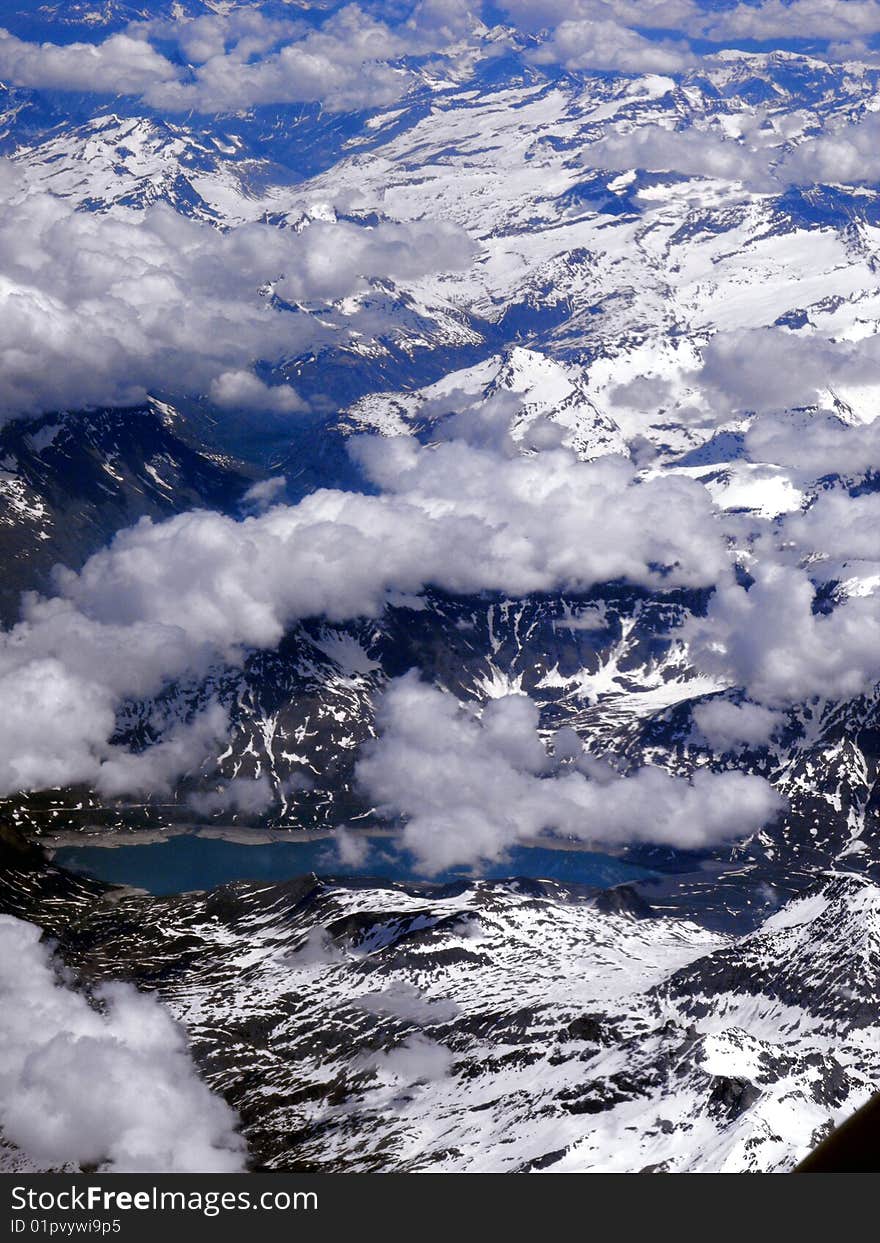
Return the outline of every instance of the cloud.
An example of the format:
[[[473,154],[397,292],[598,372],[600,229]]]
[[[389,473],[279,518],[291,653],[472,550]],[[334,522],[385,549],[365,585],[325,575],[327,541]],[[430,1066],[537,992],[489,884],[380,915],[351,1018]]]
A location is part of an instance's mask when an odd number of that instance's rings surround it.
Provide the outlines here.
[[[223,232],[158,205],[144,211],[117,209],[111,214],[80,212],[54,195],[30,190],[23,176],[8,161],[0,161],[0,308],[4,329],[0,347],[0,407],[6,416],[99,405],[139,404],[149,392],[202,394],[209,390],[222,407],[290,412],[300,408],[299,398],[289,386],[268,387],[248,371],[254,360],[278,361],[337,332],[310,316],[278,310],[270,294],[288,304],[326,304],[367,288],[370,279],[407,280],[439,268],[454,270],[469,262],[473,250],[466,236],[451,225],[430,222],[382,223],[371,229],[344,221],[310,221],[297,230],[252,223]]]
[[[231,1173],[244,1169],[244,1146],[232,1110],[199,1079],[188,1050],[184,1032],[156,1000],[125,983],[108,983],[95,991],[96,1006],[64,981],[36,925],[0,914],[0,1045],[0,1128],[5,1139],[24,1151],[34,1163],[47,1169],[68,1165],[93,1166],[116,1173]]]
[[[530,57],[537,64],[559,64],[569,70],[614,70],[633,73],[678,73],[692,67],[697,61],[687,44],[669,39],[649,39],[613,21],[589,21],[568,20],[559,24],[548,41],[543,43]]]
[[[852,497],[844,490],[836,489],[820,494],[805,512],[791,514],[786,518],[780,538],[786,546],[793,545],[806,555],[827,557],[836,560],[862,559],[871,562],[880,562],[880,494],[874,492]]]
[[[39,44],[24,42],[0,27],[0,79],[14,85],[47,90],[95,92],[138,96],[158,83],[173,80],[177,72],[174,66],[145,40],[123,33],[114,34],[101,43]]]
[[[410,73],[387,64],[411,50],[411,40],[363,12],[357,5],[349,5],[330,17],[321,27],[254,59],[255,46],[262,52],[278,39],[266,39],[270,29],[264,25],[261,44],[255,45],[253,38],[234,39],[230,48],[227,37],[221,50],[218,39],[212,46],[203,33],[200,43],[189,40],[186,46],[207,58],[195,66],[191,82],[178,81],[175,76],[146,88],[144,98],[152,106],[172,111],[196,110],[203,112],[236,111],[263,104],[319,101],[330,111],[344,111],[383,106],[395,102],[412,82]],[[290,26],[276,28],[279,36],[291,33]]]
[[[452,1021],[461,1011],[455,1002],[442,998],[429,999],[414,986],[404,981],[397,981],[381,991],[364,994],[356,998],[357,1005],[369,1013],[396,1018],[404,1021],[430,1025]]]
[[[301,21],[271,19],[255,10],[203,16],[192,21],[150,22],[131,28],[150,38],[176,42],[192,69],[188,77],[171,72],[145,86],[145,101],[166,111],[238,111],[262,105],[317,101],[329,112],[381,107],[396,102],[419,78],[403,61],[404,57],[455,56],[462,41],[474,49],[472,7],[461,0],[425,0],[402,8],[392,24],[378,19],[356,4],[343,5],[315,28]]]
[[[723,753],[745,747],[759,747],[765,745],[784,723],[784,717],[761,705],[745,702],[737,704],[718,697],[713,698],[697,705],[693,712],[693,720],[698,736],[713,749]]]
[[[800,38],[844,39],[861,37],[880,32],[880,5],[874,0],[848,0],[844,5],[835,0],[764,0],[760,4],[741,3],[719,12],[703,12],[701,30],[710,38],[721,40],[730,38],[764,40],[780,37],[787,39]]]
[[[877,384],[880,344],[875,336],[858,341],[835,341],[810,332],[801,333],[774,326],[750,329],[720,332],[711,339],[703,351],[701,368],[694,378],[707,394],[717,410],[728,413],[739,411],[778,411],[830,401],[832,389],[840,385]]]
[[[322,615],[334,620],[380,615],[389,590],[417,592],[432,584],[454,592],[508,591],[519,595],[561,587],[582,588],[617,579],[663,588],[710,585],[729,571],[725,545],[712,521],[712,502],[702,485],[677,476],[640,481],[630,463],[616,457],[581,463],[568,449],[511,459],[455,441],[424,448],[410,438],[363,437],[351,446],[371,482],[385,490],[378,497],[323,489],[293,506],[276,506],[263,515],[239,522],[214,513],[193,512],[156,524],[147,519],[116,536],[109,548],[93,556],[78,574],[58,571],[58,590],[94,623],[107,626],[157,625],[183,632],[194,644],[207,643],[226,653],[239,646],[274,647],[292,620]],[[35,605],[34,621],[45,614]]]
[[[258,481],[249,487],[242,498],[245,506],[255,512],[260,512],[275,502],[284,493],[287,483],[286,476],[274,476],[269,478]]]
[[[621,25],[662,32],[676,31],[690,38],[708,39],[722,43],[730,41],[812,38],[841,40],[859,38],[880,32],[880,4],[875,0],[848,0],[843,5],[837,0],[772,0],[713,6],[696,3],[692,0],[505,0],[504,7],[523,28],[533,30],[557,26],[566,20],[615,22]]]
[[[858,696],[880,681],[880,601],[874,596],[849,598],[828,613],[814,611],[815,589],[806,571],[769,560],[752,567],[755,582],[748,588],[725,584],[712,596],[705,618],[692,618],[683,629],[695,660],[705,670],[720,674],[746,689],[751,698],[769,707],[785,707],[813,697],[847,699]]]
[[[365,863],[370,854],[370,843],[365,837],[340,826],[334,833],[333,844],[336,855],[340,864],[346,867],[360,867]]]
[[[362,789],[384,818],[404,820],[403,841],[429,873],[501,859],[511,846],[555,832],[601,849],[642,841],[696,850],[753,833],[783,808],[782,800],[765,780],[742,773],[697,771],[691,781],[645,766],[626,778],[579,752],[569,731],[562,737],[559,755],[549,753],[538,734],[538,706],[525,696],[509,696],[487,702],[479,719],[463,709],[453,697],[419,682],[413,674],[393,681],[377,706],[378,739],[365,745],[355,771]]]
[[[768,153],[763,147],[697,129],[672,130],[660,125],[648,124],[624,133],[612,134],[589,145],[583,157],[584,163],[591,168],[619,170],[634,168],[655,171],[669,171],[685,175],[746,182],[755,187],[769,188],[773,185],[768,172]]]
[[[731,573],[727,550],[709,495],[699,483],[678,476],[640,480],[632,464],[618,457],[583,463],[567,449],[516,457],[454,441],[423,448],[411,438],[355,440],[352,450],[380,495],[321,490],[293,506],[279,505],[240,521],[207,511],[193,511],[158,524],[146,519],[121,533],[78,572],[56,570],[57,597],[27,597],[21,623],[0,636],[0,694],[18,704],[0,725],[5,748],[0,766],[2,792],[87,781],[118,794],[127,780],[143,789],[152,771],[159,788],[166,788],[175,767],[190,771],[211,728],[208,719],[168,746],[151,746],[130,761],[113,745],[115,711],[124,700],[154,696],[174,677],[204,675],[213,663],[240,661],[247,648],[275,648],[292,622],[321,615],[335,621],[380,615],[391,592],[417,593],[432,585],[463,595],[489,590],[521,595],[623,579],[656,589],[709,586]]]
[[[837,414],[826,410],[794,412],[760,416],[752,421],[745,435],[745,445],[751,460],[779,464],[813,479],[835,474],[851,477],[862,476],[873,470],[880,459],[880,422],[861,424],[847,422]]]
[[[214,404],[222,409],[257,412],[292,413],[306,409],[307,405],[290,385],[267,385],[251,372],[244,370],[226,371],[212,381],[209,390],[209,397]]]
[[[236,777],[216,789],[195,794],[190,797],[190,805],[197,814],[207,818],[221,813],[249,817],[257,817],[265,813],[274,801],[275,795],[267,778],[263,776],[255,779]]]
[[[784,184],[836,184],[849,185],[872,184],[880,180],[880,115],[872,111],[857,123],[842,118],[832,121],[821,135],[809,138],[795,146],[780,162],[775,171],[776,178]]]
[[[452,1053],[444,1046],[420,1034],[415,1034],[391,1050],[370,1057],[367,1062],[384,1076],[389,1076],[408,1085],[432,1081],[447,1077],[451,1072],[453,1061]]]

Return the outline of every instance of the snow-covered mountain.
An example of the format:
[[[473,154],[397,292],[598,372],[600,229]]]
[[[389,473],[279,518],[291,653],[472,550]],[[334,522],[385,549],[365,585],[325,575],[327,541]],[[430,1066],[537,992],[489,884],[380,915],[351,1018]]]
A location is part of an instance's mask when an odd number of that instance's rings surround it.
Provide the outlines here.
[[[157,993],[186,1027],[204,1077],[238,1109],[254,1165],[313,1170],[786,1170],[876,1089],[880,1007],[876,976],[880,869],[880,705],[876,685],[774,703],[764,737],[706,733],[706,706],[735,714],[750,700],[735,675],[700,660],[693,634],[710,609],[711,588],[635,584],[618,577],[577,591],[392,592],[376,617],[294,619],[277,645],[228,650],[116,705],[114,744],[144,749],[217,704],[229,715],[230,734],[159,795],[115,795],[81,784],[11,792],[0,801],[1,828],[16,826],[0,856],[0,909],[48,928],[86,988],[119,976]],[[279,269],[258,293],[291,331],[252,361],[266,408],[200,390],[121,407],[4,413],[0,431],[0,606],[11,623],[22,591],[51,592],[57,562],[74,570],[133,523],[202,509],[238,517],[274,500],[295,503],[328,488],[377,492],[358,455],[359,437],[431,451],[454,440],[522,461],[561,445],[580,463],[627,462],[636,488],[662,479],[704,485],[740,583],[749,583],[768,541],[814,576],[817,616],[874,593],[880,580],[870,549],[826,548],[824,528],[793,525],[824,495],[874,496],[878,375],[870,350],[880,324],[880,199],[876,171],[835,179],[821,143],[877,120],[880,72],[871,54],[835,60],[792,51],[713,51],[674,72],[581,72],[536,60],[533,36],[486,26],[479,51],[446,64],[405,52],[395,62],[409,85],[391,104],[341,112],[311,100],[169,114],[137,97],[2,86],[0,141],[14,192],[138,229],[147,220],[186,222],[181,257],[210,237],[248,237],[257,224],[308,241],[315,226],[343,225],[352,247],[383,229],[456,227],[461,256],[368,275],[340,292],[323,251],[289,297]],[[543,740],[570,726],[590,757],[631,773],[648,764],[682,777],[735,770],[768,780],[786,806],[763,830],[701,854],[637,844],[620,850],[658,872],[632,890],[588,891],[527,878],[439,887],[311,878],[163,898],[111,890],[60,871],[18,838],[211,822],[287,830],[375,826],[383,816],[354,774],[365,743],[375,737],[377,695],[410,669],[472,709],[523,692],[538,706]],[[65,41],[144,19],[233,13],[235,4],[45,6],[41,19]],[[197,800],[234,779],[259,784],[266,798],[234,808]],[[18,259],[38,273],[44,238]],[[577,539],[603,545],[598,522]],[[95,276],[84,260],[76,293]],[[228,274],[208,256],[218,287]]]
[[[19,853],[0,877],[3,909],[48,925],[85,985],[110,978],[132,979],[158,995],[187,1028],[206,1080],[237,1107],[253,1161],[268,1169],[377,1171],[787,1170],[877,1089],[877,953],[880,901],[875,884],[849,875],[819,875],[802,895],[777,908],[746,936],[714,932],[685,917],[660,916],[628,887],[599,893],[543,881],[477,882],[441,887],[302,879],[275,886],[239,884],[165,900],[106,891],[50,869],[35,876]]]

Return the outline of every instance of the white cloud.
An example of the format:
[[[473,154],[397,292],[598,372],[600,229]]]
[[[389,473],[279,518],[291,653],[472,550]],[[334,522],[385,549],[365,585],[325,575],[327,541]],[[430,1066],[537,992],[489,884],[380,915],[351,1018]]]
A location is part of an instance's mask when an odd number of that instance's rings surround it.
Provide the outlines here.
[[[746,689],[752,698],[769,707],[784,707],[816,696],[846,700],[865,692],[880,680],[880,603],[875,596],[850,598],[827,613],[814,611],[815,589],[806,571],[770,561],[753,566],[754,583],[748,589],[726,584],[713,595],[704,618],[692,619],[685,628],[695,658],[703,669],[722,674]]]
[[[365,863],[370,853],[370,842],[363,836],[341,826],[335,830],[333,841],[334,850],[340,864],[346,867],[359,867]]]
[[[835,341],[810,332],[794,332],[784,328],[764,327],[752,329],[718,332],[703,350],[702,365],[694,379],[708,394],[716,410],[728,413],[736,411],[777,411],[812,405],[830,400],[830,390],[841,384],[873,384],[877,381],[880,346],[875,336],[856,341]]]
[[[880,116],[872,112],[855,124],[848,120],[837,119],[820,135],[801,142],[781,160],[775,171],[776,178],[784,184],[810,184],[821,183],[851,185],[877,182],[880,178]]]
[[[0,1047],[0,1132],[38,1165],[48,1169],[69,1165],[93,1166],[113,1172],[173,1173],[202,1172],[230,1173],[243,1170],[244,1148],[232,1110],[199,1079],[188,1051],[185,1034],[156,1000],[125,983],[105,984],[95,992],[100,1009],[62,980],[36,925],[0,914]]]
[[[306,409],[307,405],[290,385],[267,385],[251,372],[244,370],[224,372],[210,383],[209,394],[211,401],[222,409],[257,412],[292,413]]]
[[[259,816],[266,812],[274,800],[274,795],[271,785],[265,776],[253,779],[240,777],[234,778],[215,789],[195,794],[190,799],[190,805],[199,816],[208,817],[222,813],[254,817]]]
[[[657,767],[643,767],[627,778],[579,753],[568,733],[561,739],[560,754],[550,755],[538,735],[538,707],[526,696],[509,696],[487,702],[479,721],[452,697],[406,676],[393,682],[377,706],[378,739],[366,745],[356,768],[359,782],[382,816],[404,820],[403,841],[429,872],[503,858],[509,847],[553,831],[603,849],[641,840],[684,848],[703,848],[753,833],[782,809],[782,801],[766,780],[741,773],[698,770],[692,780],[673,777]]]
[[[713,698],[697,705],[693,712],[693,720],[699,737],[715,750],[726,752],[746,746],[759,747],[765,745],[784,723],[784,719],[781,715],[761,705],[745,702],[737,704],[718,697]]]
[[[174,66],[143,39],[124,33],[115,34],[100,43],[75,43],[63,45],[28,43],[13,36],[6,30],[0,27],[0,78],[9,84],[40,89],[138,95],[157,83],[172,80],[176,73]]]
[[[445,1046],[420,1034],[415,1034],[392,1049],[368,1058],[367,1063],[385,1076],[389,1076],[408,1085],[445,1078],[450,1074],[453,1062],[452,1054]]]
[[[298,231],[253,223],[222,232],[159,205],[143,212],[119,209],[110,214],[81,213],[53,195],[31,190],[13,165],[0,160],[0,193],[5,202],[0,217],[0,407],[6,416],[96,405],[129,405],[142,401],[148,392],[212,394],[222,406],[287,412],[297,409],[300,401],[289,386],[267,387],[247,370],[255,359],[275,361],[320,342],[332,332],[309,316],[274,310],[266,289],[289,303],[327,303],[366,288],[369,279],[406,280],[439,269],[454,270],[469,262],[473,250],[465,235],[451,225],[426,222],[360,227],[348,222],[311,221]]]
[[[285,490],[287,481],[285,476],[275,476],[255,482],[248,488],[243,498],[244,504],[255,512],[261,511],[273,504]]]
[[[568,20],[556,27],[551,38],[537,49],[530,58],[537,63],[557,63],[570,70],[589,69],[641,73],[650,72],[663,74],[681,72],[693,66],[697,60],[686,43],[669,39],[649,39],[613,21],[586,21]]]
[[[397,1018],[406,1021],[428,1025],[451,1021],[461,1010],[454,1001],[443,998],[428,999],[415,986],[404,981],[395,981],[384,990],[361,995],[355,1000],[358,1006],[370,1013]]]
[[[588,167],[604,169],[623,169],[634,168],[746,182],[755,187],[769,188],[773,185],[768,172],[768,153],[757,134],[747,141],[737,141],[714,132],[692,129],[677,131],[653,123],[622,133],[614,133],[589,145],[582,158]]]
[[[844,40],[863,37],[880,31],[880,4],[875,0],[795,0],[791,3],[779,0],[708,7],[690,0],[505,0],[504,7],[523,28],[535,30],[556,26],[566,20],[615,22],[627,26],[666,32],[674,30],[692,38],[706,38],[720,42],[730,41],[811,38]]]
[[[640,481],[630,462],[611,457],[584,464],[564,448],[511,458],[455,441],[423,449],[412,439],[361,438],[353,448],[372,482],[386,490],[381,496],[321,490],[293,506],[280,505],[240,522],[212,512],[194,511],[159,524],[144,519],[90,559],[79,573],[58,570],[56,598],[26,600],[23,621],[0,637],[0,694],[19,705],[0,726],[4,743],[0,788],[6,792],[82,780],[119,793],[127,780],[142,789],[151,773],[160,788],[195,764],[212,725],[208,719],[165,748],[152,747],[128,762],[110,745],[115,707],[125,698],[155,695],[173,677],[207,671],[213,660],[239,661],[245,648],[274,648],[293,621],[310,616],[339,620],[381,614],[389,592],[418,592],[431,585],[462,593],[496,590],[518,595],[622,579],[657,588],[710,586],[730,573],[728,554],[708,493],[699,483],[677,476]]]
[[[874,492],[852,497],[845,491],[838,489],[821,493],[805,512],[787,515],[781,537],[785,545],[792,544],[806,555],[827,557],[836,560],[862,559],[873,562],[880,561],[880,494]]]
[[[745,446],[752,460],[779,464],[812,479],[833,474],[856,478],[874,469],[880,455],[880,422],[861,424],[848,423],[836,414],[825,410],[763,415],[752,421],[745,436]]]

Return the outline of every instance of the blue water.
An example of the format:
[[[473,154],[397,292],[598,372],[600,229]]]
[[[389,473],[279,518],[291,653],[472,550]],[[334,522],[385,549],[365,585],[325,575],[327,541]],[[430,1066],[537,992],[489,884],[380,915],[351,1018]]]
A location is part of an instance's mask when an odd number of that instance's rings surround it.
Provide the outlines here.
[[[184,834],[159,842],[112,847],[88,846],[65,847],[56,851],[55,860],[59,865],[107,882],[140,887],[157,896],[213,887],[238,880],[279,881],[310,872],[335,876],[366,876],[401,881],[427,880],[443,882],[474,875],[491,880],[513,876],[540,878],[604,887],[645,878],[654,873],[612,857],[585,851],[555,850],[537,847],[517,847],[510,851],[506,861],[470,873],[462,869],[428,877],[389,837],[368,837],[369,852],[365,861],[356,866],[342,864],[331,839],[248,844]]]

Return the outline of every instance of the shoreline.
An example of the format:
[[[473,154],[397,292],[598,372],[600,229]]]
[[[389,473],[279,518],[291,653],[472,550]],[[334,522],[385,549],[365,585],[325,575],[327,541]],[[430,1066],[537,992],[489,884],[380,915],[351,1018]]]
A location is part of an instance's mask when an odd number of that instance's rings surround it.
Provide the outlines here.
[[[54,833],[36,836],[31,839],[45,850],[50,859],[62,848],[93,848],[111,849],[129,846],[151,846],[182,836],[225,841],[244,846],[268,846],[278,844],[303,846],[322,841],[332,841],[336,835],[335,830],[250,828],[239,826],[174,825],[164,828],[139,830],[100,829]],[[576,853],[589,853],[628,864],[627,859],[593,847],[588,843],[548,838],[529,838],[513,844],[521,848]],[[346,828],[351,835],[392,840],[402,836],[397,828]],[[634,867],[643,866],[630,863]]]

